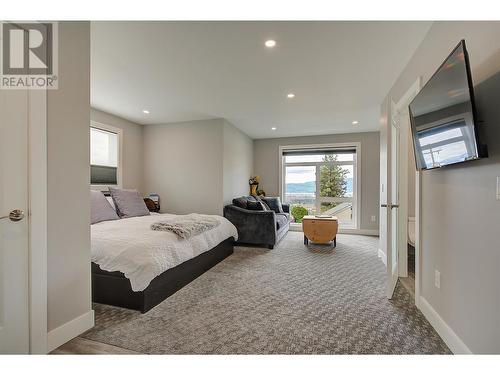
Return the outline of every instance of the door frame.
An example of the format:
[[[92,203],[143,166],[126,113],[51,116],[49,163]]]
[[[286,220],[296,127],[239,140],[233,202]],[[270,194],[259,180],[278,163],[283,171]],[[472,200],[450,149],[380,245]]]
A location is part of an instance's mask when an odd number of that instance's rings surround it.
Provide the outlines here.
[[[399,181],[399,202],[398,237],[400,240],[400,245],[398,249],[398,273],[399,277],[407,277],[407,269],[408,249],[407,245],[408,239],[408,167],[410,146],[409,137],[411,130],[409,119],[405,123],[399,122],[400,136],[399,140],[400,154]],[[416,170],[415,183],[415,304],[418,308],[420,299],[421,263],[420,219],[421,215],[420,196],[420,172]],[[406,112],[410,103],[419,92],[422,86],[422,78],[418,77],[397,102],[391,99],[390,117],[391,121],[400,114],[406,117]],[[388,244],[390,239],[388,237]]]
[[[47,121],[47,88],[44,89],[27,89],[27,105],[28,137],[27,142],[28,162],[27,171],[28,177],[26,219],[28,223],[28,306],[29,354],[47,354],[47,339],[48,335],[47,328]]]
[[[28,151],[29,155],[28,176],[29,185],[28,190],[29,250],[29,330],[30,354],[47,354],[47,348],[47,216],[47,89],[34,89],[28,91]]]

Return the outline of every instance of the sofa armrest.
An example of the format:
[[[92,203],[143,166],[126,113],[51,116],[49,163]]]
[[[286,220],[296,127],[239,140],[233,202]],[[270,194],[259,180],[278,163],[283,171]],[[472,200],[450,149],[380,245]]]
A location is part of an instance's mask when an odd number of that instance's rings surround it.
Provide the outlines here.
[[[283,211],[286,213],[290,213],[290,204],[282,204]]]
[[[244,209],[233,205],[224,206],[224,217],[230,221],[238,229],[238,241],[245,243],[274,245],[277,237],[276,220],[274,211],[257,211]]]

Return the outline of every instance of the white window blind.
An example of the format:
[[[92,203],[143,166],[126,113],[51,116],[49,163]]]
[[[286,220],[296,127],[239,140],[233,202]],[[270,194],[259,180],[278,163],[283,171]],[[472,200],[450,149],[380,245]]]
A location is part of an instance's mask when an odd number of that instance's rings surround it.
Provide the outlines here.
[[[91,127],[90,148],[91,180],[91,184],[96,185],[117,185],[118,154],[118,134],[113,132]]]

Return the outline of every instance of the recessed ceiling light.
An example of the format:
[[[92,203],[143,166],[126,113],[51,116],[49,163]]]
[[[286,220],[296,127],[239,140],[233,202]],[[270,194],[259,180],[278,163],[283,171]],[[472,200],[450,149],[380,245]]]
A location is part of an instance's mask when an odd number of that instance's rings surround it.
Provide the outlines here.
[[[356,121],[352,121],[353,126],[354,125],[357,125],[359,122],[355,120]]]
[[[271,131],[272,129],[273,131],[277,130],[277,127],[271,127]]]
[[[287,96],[289,98],[294,98],[295,96],[295,94],[293,93],[288,93]]]
[[[145,109],[141,111],[145,114],[149,114],[150,112],[151,111]]]
[[[265,41],[265,46],[268,48],[272,48],[276,46],[276,41],[274,40],[269,40]]]

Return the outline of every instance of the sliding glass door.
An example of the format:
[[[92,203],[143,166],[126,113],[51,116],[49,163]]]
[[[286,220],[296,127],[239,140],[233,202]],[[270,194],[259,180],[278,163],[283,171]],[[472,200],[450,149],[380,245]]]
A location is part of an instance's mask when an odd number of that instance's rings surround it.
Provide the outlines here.
[[[292,205],[292,214],[296,222],[301,222],[301,215],[306,213],[310,215],[332,215],[338,217],[340,224],[346,228],[356,228],[357,170],[357,153],[355,147],[345,148],[307,148],[282,149],[282,189],[284,202]]]

